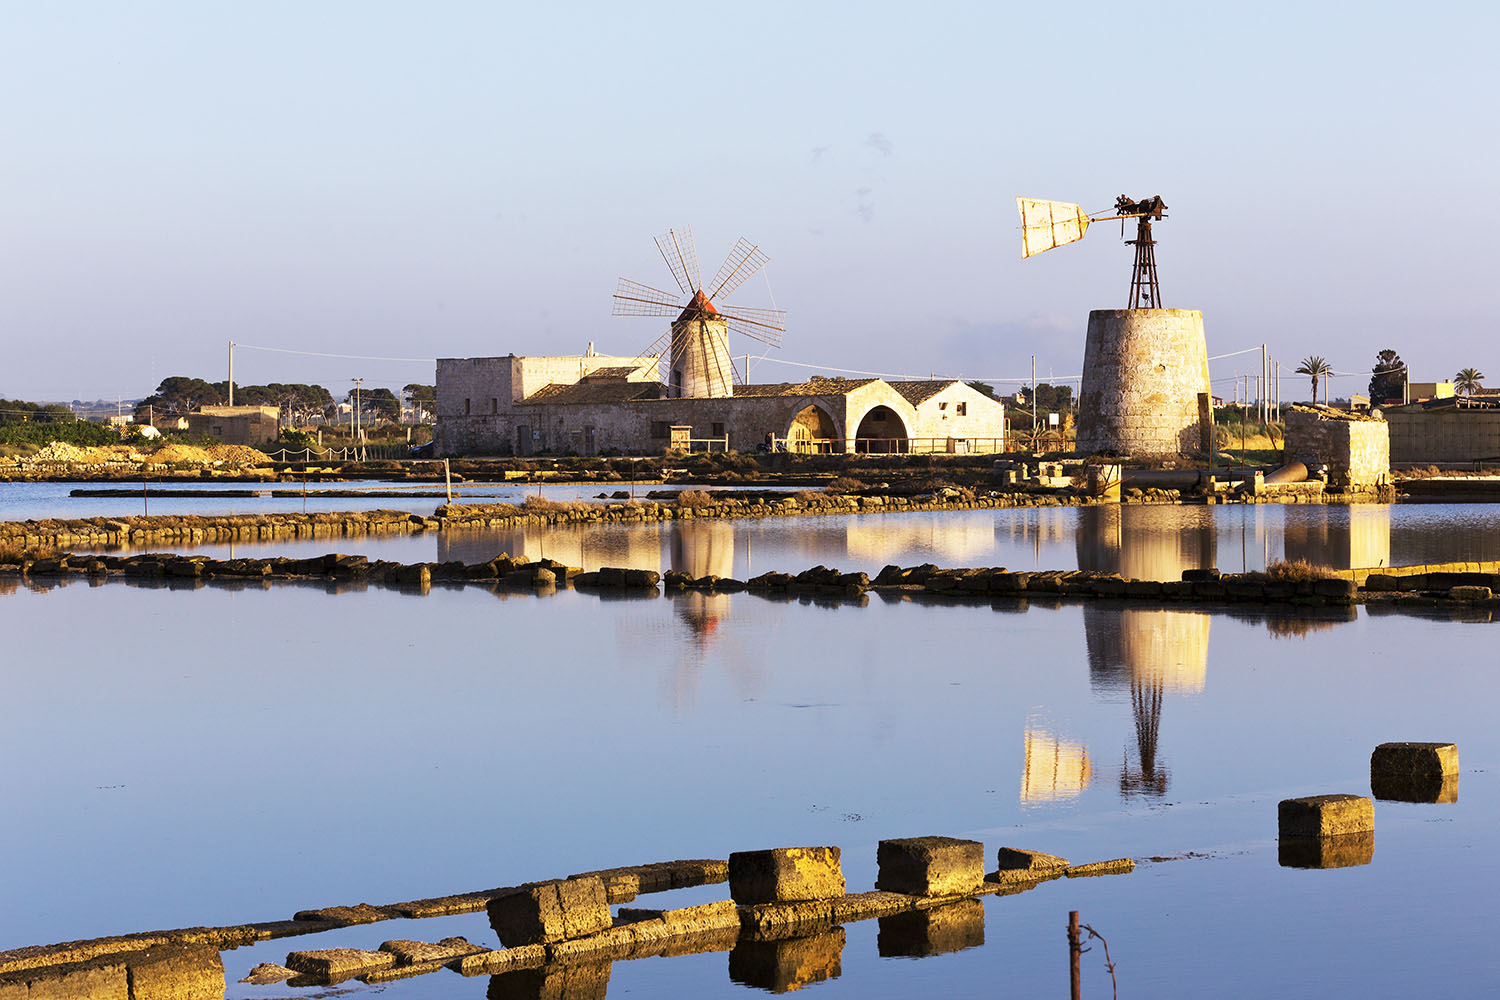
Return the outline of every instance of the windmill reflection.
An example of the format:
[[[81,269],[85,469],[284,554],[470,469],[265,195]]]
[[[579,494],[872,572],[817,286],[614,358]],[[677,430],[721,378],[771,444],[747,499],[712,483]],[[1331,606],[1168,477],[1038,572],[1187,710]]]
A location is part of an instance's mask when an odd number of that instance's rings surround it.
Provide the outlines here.
[[[1159,745],[1164,694],[1199,694],[1205,684],[1210,618],[1206,613],[1161,609],[1102,607],[1091,603],[1082,609],[1091,685],[1096,691],[1115,693],[1128,689],[1135,730],[1135,748],[1122,763],[1119,783],[1123,796],[1163,797],[1171,774],[1160,758]],[[1195,510],[1189,512],[1175,529],[1156,516],[1158,508],[1104,507],[1080,508],[1077,553],[1080,569],[1118,573],[1130,579],[1178,580],[1185,569],[1213,567],[1215,544],[1212,522]],[[1144,512],[1150,519],[1136,520]]]

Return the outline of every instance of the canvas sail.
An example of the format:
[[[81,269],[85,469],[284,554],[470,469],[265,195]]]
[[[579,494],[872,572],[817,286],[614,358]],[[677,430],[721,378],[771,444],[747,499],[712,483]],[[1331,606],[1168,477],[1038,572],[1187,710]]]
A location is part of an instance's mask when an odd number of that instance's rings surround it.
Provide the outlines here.
[[[1091,220],[1078,204],[1018,197],[1017,202],[1022,222],[1023,259],[1061,245],[1082,239]]]

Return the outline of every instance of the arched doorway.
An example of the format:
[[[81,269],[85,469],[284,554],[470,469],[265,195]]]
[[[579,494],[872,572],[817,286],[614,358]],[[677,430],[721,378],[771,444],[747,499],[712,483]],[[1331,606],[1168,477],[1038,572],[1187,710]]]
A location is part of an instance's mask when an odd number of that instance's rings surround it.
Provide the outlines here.
[[[861,419],[856,432],[856,450],[860,452],[883,453],[908,452],[910,445],[907,430],[900,416],[888,407],[881,405],[873,408]]]
[[[832,416],[816,404],[810,404],[802,409],[793,417],[787,432],[787,446],[789,451],[804,453],[833,451],[837,432]]]

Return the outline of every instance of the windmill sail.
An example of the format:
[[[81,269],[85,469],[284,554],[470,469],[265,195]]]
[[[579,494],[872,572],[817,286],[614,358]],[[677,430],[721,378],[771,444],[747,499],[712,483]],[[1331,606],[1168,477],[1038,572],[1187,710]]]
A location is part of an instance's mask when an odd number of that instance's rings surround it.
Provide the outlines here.
[[[1017,197],[1017,203],[1022,223],[1023,259],[1061,245],[1082,239],[1090,223],[1087,213],[1077,204]]]

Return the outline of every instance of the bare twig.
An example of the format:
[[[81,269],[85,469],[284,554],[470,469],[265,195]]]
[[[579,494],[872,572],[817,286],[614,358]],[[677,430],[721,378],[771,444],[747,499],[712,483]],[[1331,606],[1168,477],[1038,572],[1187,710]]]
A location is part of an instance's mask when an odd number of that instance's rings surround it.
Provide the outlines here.
[[[1091,939],[1099,939],[1104,949],[1106,968],[1111,977],[1114,1000],[1118,999],[1118,984],[1115,972],[1115,966],[1110,955],[1107,940],[1089,925],[1083,925],[1082,930],[1086,931]]]

